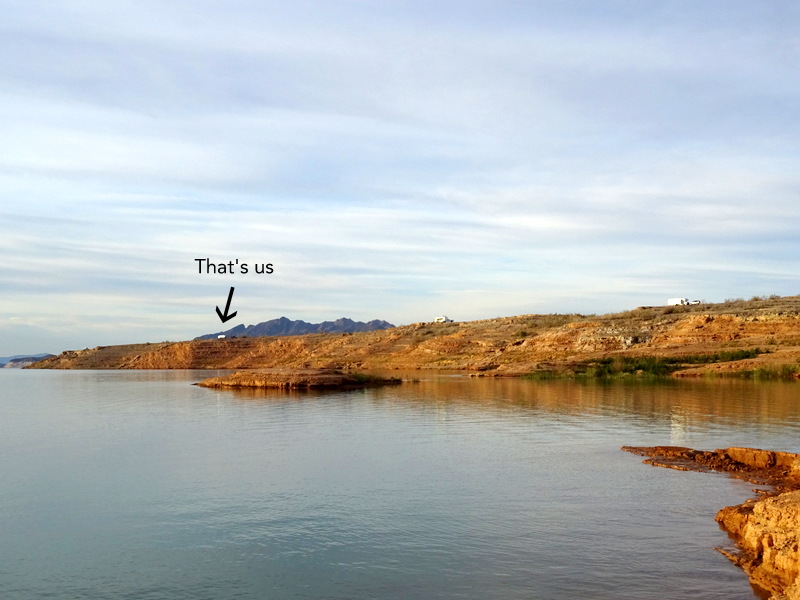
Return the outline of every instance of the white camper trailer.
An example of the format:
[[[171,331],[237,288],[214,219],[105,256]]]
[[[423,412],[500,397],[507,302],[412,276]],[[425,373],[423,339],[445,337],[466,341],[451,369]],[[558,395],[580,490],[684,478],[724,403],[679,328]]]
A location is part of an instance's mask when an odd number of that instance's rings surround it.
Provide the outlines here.
[[[671,298],[667,300],[667,305],[673,306],[676,305],[697,305],[701,304],[701,300],[691,300],[691,301],[686,298]]]

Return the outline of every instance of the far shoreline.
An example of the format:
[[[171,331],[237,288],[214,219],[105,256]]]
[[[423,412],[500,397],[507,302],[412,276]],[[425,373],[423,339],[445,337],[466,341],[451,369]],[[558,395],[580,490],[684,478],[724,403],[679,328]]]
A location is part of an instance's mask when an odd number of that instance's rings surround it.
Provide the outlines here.
[[[748,378],[756,380],[798,380],[800,376],[800,296],[686,306],[643,307],[620,313],[601,315],[524,315],[466,322],[423,322],[380,330],[343,334],[319,333],[289,336],[246,337],[106,346],[66,351],[57,356],[33,363],[28,369],[218,369],[241,370],[270,369],[332,369],[347,372],[378,372],[428,370],[457,371],[477,377],[581,378],[592,379],[679,377]]]

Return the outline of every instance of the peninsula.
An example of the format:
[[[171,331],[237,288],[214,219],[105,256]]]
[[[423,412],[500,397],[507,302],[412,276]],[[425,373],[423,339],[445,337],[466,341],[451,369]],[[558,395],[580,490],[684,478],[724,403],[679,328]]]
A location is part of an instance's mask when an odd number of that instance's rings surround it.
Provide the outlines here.
[[[214,388],[241,388],[264,389],[268,388],[289,389],[330,389],[357,388],[386,385],[399,384],[402,380],[398,378],[390,378],[349,373],[328,369],[256,369],[244,371],[238,371],[229,375],[208,378],[196,384],[200,386]]]
[[[728,301],[723,303],[674,306],[642,307],[625,312],[602,315],[559,314],[518,316],[466,322],[423,322],[381,330],[350,333],[318,333],[292,336],[244,337],[108,346],[62,352],[59,356],[37,362],[29,368],[74,369],[294,369],[315,368],[355,371],[361,370],[424,369],[459,370],[482,376],[589,376],[650,374],[680,376],[728,375],[793,378],[800,372],[800,296]]]
[[[707,451],[675,446],[635,447],[624,446],[623,450],[648,457],[643,462],[650,465],[688,471],[712,472],[720,471],[768,488],[757,490],[761,497],[751,499],[740,505],[724,507],[717,514],[716,519],[738,546],[738,550],[717,549],[745,571],[754,585],[770,594],[770,600],[800,600],[800,493],[800,455],[786,452],[737,447]]]

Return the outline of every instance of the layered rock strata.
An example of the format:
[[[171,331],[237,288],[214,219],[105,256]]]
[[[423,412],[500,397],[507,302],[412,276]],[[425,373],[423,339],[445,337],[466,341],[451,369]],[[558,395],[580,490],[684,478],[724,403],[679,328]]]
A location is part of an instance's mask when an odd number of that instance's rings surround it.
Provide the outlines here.
[[[753,584],[771,594],[771,600],[800,600],[800,455],[792,453],[748,448],[730,448],[706,451],[674,446],[626,447],[622,450],[649,457],[642,462],[655,466],[704,472],[721,471],[757,484],[769,486],[769,490],[757,490],[763,495],[736,506],[725,507],[718,512],[716,519],[738,545],[738,551],[719,550],[746,572]]]
[[[731,534],[739,548],[738,552],[721,551],[747,573],[751,581],[759,587],[771,593],[774,600],[800,600],[800,549],[800,491],[796,490],[757,500],[753,499],[741,505],[726,507],[719,511],[715,519]]]

